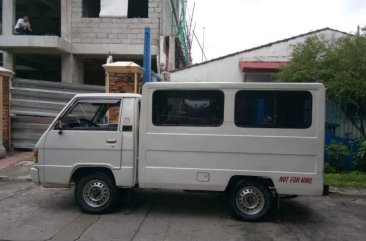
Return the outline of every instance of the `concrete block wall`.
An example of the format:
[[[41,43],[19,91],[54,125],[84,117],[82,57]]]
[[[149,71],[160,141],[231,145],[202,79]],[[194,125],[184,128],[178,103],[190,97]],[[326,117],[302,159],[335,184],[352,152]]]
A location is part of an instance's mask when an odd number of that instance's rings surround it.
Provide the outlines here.
[[[176,13],[178,13],[179,12],[178,7],[178,0],[172,1],[174,5],[173,7],[172,5],[170,0],[163,0],[162,7],[162,13],[163,11],[161,18],[161,30],[162,36],[168,36],[172,34],[176,34],[177,28],[177,24],[175,18],[174,20],[173,8],[175,9]]]
[[[72,0],[71,9],[72,7],[71,16],[71,43],[90,44],[118,44],[141,45],[144,41],[144,28],[149,25],[152,29],[151,43],[156,46],[159,44],[160,28],[160,23],[162,15],[162,9],[166,0],[149,0],[148,18],[86,18],[82,17],[82,0]]]

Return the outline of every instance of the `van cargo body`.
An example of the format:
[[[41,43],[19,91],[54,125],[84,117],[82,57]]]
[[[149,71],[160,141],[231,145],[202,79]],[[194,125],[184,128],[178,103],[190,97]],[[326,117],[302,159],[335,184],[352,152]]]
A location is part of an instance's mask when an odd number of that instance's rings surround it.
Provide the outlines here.
[[[229,197],[229,206],[234,216],[246,220],[257,220],[263,218],[273,206],[274,195],[321,195],[323,191],[323,155],[325,115],[325,92],[323,84],[312,83],[149,83],[144,85],[142,95],[132,94],[81,94],[74,97],[60,113],[40,139],[35,150],[36,163],[32,169],[32,177],[33,181],[46,187],[69,187],[72,183],[76,184],[75,197],[82,210],[91,213],[98,213],[110,210],[115,203],[117,188],[152,188],[215,191],[225,192]]]

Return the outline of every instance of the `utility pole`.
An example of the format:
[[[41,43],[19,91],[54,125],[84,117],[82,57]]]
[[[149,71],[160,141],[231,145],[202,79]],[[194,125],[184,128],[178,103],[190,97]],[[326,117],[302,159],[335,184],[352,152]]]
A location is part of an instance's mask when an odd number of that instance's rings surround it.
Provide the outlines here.
[[[200,62],[203,62],[204,58],[204,52],[205,38],[205,27],[203,27],[203,36],[202,51],[202,61]]]
[[[366,26],[365,24],[362,28],[360,25],[357,25],[357,30],[356,35],[359,36],[366,37]]]
[[[361,28],[363,38],[364,37],[366,37],[366,26],[365,26]]]

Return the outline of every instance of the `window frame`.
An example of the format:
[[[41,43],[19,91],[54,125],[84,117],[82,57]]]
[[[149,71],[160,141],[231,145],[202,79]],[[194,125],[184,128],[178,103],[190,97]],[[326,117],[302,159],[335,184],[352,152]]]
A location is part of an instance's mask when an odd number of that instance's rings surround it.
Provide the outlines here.
[[[125,17],[128,19],[148,19],[149,17],[149,0],[133,1],[135,0],[128,0],[127,16]],[[98,7],[94,9],[98,10],[99,8],[99,11],[94,12],[99,14],[89,14],[88,9],[86,5],[88,0],[82,0],[82,6],[81,17],[84,18],[109,18],[107,17],[100,17],[99,15],[101,8],[101,0],[92,0],[95,2],[91,3],[89,1],[89,4],[97,3]],[[141,10],[142,6],[145,9]],[[113,17],[116,18],[122,18],[120,17]]]
[[[99,18],[99,13],[101,8],[101,1],[99,0],[94,0],[94,2],[92,2],[89,0],[82,0],[81,7],[81,17],[84,18]],[[87,7],[88,8],[85,4],[89,1],[89,4],[98,3],[99,5],[99,11],[94,12],[97,13],[98,13],[96,17],[96,15],[89,14]],[[96,10],[98,9],[97,7]]]
[[[243,128],[269,129],[278,129],[299,130],[303,130],[311,128],[313,124],[313,118],[314,112],[313,114],[314,102],[314,97],[310,90],[305,90],[264,90],[252,89],[250,90],[240,90],[235,93],[234,104],[234,123],[236,127]],[[306,125],[301,126],[303,127],[298,127],[280,126],[280,123],[274,123],[270,125],[266,126],[265,124],[239,124],[238,121],[238,103],[239,95],[244,92],[258,92],[271,93],[272,95],[273,104],[274,107],[276,105],[274,101],[278,102],[280,98],[275,99],[275,94],[278,93],[296,93],[296,92],[300,93],[304,93],[308,97],[310,101],[309,112],[310,115],[308,120],[306,121],[310,122]],[[277,110],[277,113],[271,113],[274,115],[279,113]],[[280,104],[277,104],[277,109],[279,105]],[[279,118],[278,115],[277,118]],[[308,99],[303,99],[306,100]]]
[[[151,122],[153,126],[158,127],[174,127],[172,128],[183,127],[202,128],[219,127],[223,125],[225,117],[225,94],[222,90],[202,89],[157,89],[159,90],[155,90],[152,94],[151,111]],[[219,114],[221,118],[218,123],[217,125],[204,125],[190,124],[192,125],[186,124],[162,124],[156,123],[155,118],[156,113],[155,112],[155,102],[156,94],[163,93],[165,92],[185,92],[187,93],[185,98],[189,98],[189,93],[196,92],[194,93],[201,92],[214,92],[219,93],[219,97],[216,100],[221,101],[220,106],[222,110]]]
[[[70,114],[78,104],[82,103],[99,104],[117,102],[119,102],[119,107],[118,120],[117,127],[112,129],[110,128],[88,127],[82,128],[83,127],[77,128],[65,128],[63,125],[61,129],[63,131],[102,131],[115,132],[119,132],[121,128],[121,119],[123,100],[122,98],[102,98],[100,99],[76,99],[69,108],[62,113],[57,120],[54,125],[52,129],[55,130],[60,130],[59,126],[59,120],[63,121],[64,118]],[[96,113],[93,114],[96,115]],[[93,118],[95,117],[94,115]]]

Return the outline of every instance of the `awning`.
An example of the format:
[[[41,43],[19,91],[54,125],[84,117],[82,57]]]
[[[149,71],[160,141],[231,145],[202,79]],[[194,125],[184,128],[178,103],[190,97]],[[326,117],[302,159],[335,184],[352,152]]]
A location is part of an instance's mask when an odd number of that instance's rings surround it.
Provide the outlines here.
[[[244,72],[274,72],[278,70],[279,68],[284,66],[288,64],[287,63],[286,61],[239,61],[239,65],[241,70]]]

